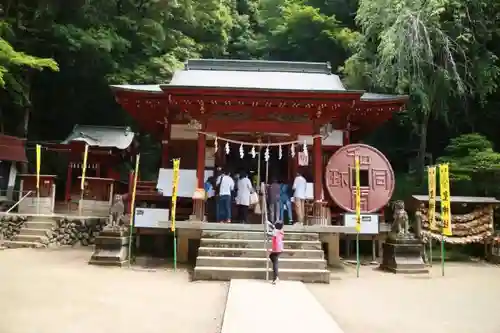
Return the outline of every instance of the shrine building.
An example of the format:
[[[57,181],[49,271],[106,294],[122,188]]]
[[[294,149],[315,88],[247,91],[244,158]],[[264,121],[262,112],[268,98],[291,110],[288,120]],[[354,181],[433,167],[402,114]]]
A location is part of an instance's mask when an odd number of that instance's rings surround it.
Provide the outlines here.
[[[388,161],[377,149],[364,145],[352,145],[390,119],[392,115],[405,107],[407,96],[378,94],[346,89],[338,75],[333,74],[329,63],[316,63],[240,60],[199,59],[187,61],[182,69],[176,70],[169,83],[152,85],[111,85],[117,102],[132,116],[142,130],[151,134],[161,142],[161,166],[159,177],[171,170],[173,158],[180,158],[181,182],[185,184],[178,196],[192,202],[191,221],[207,221],[201,198],[193,196],[218,166],[237,172],[241,170],[260,175],[258,182],[269,182],[271,176],[290,183],[299,169],[311,186],[307,224],[329,226],[341,224],[337,217],[344,212],[354,211],[352,171],[354,167],[354,156],[361,156],[362,209],[364,213],[378,213],[387,204],[394,188],[394,174]],[[164,188],[162,197],[170,196],[169,190]],[[159,178],[157,188],[163,188]],[[265,153],[269,156],[257,158]],[[136,200],[141,201],[139,192]]]

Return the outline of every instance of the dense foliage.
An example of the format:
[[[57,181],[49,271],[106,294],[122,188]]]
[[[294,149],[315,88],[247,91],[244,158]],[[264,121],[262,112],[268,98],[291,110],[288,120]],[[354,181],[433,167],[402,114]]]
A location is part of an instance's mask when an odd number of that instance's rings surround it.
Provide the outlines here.
[[[329,61],[334,71],[341,74],[349,87],[384,92],[409,94],[408,110],[397,116],[367,140],[387,154],[403,178],[411,177],[420,184],[425,165],[445,153],[461,182],[476,181],[475,172],[482,179],[495,176],[485,169],[469,168],[472,162],[475,166],[499,163],[492,147],[500,145],[496,125],[500,122],[499,105],[500,5],[498,1],[475,0],[130,0],[41,1],[5,0],[0,5],[0,131],[27,137],[32,141],[62,139],[75,124],[134,124],[116,104],[108,88],[109,83],[155,83],[167,81],[175,68],[191,57],[312,61]],[[462,156],[450,148],[488,141],[492,142]],[[487,180],[479,187],[474,193],[493,193]],[[444,149],[453,137],[474,131],[482,135],[461,136]]]

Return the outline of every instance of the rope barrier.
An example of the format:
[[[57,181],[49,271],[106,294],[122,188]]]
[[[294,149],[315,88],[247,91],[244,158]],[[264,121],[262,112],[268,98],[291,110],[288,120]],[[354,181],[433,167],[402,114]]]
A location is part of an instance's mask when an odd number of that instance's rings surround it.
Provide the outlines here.
[[[202,134],[208,137],[226,142],[242,145],[252,146],[259,147],[272,147],[283,146],[290,145],[301,144],[304,143],[298,140],[289,141],[276,143],[269,143],[249,142],[243,141],[225,138],[210,133],[199,131],[198,133]],[[322,138],[324,136],[320,135],[315,135],[311,137],[314,138],[318,137]]]

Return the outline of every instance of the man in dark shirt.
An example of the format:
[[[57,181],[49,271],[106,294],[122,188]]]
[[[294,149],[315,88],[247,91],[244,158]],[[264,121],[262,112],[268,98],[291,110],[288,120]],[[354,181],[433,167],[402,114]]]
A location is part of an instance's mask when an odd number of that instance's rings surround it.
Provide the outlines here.
[[[268,203],[269,209],[269,220],[274,223],[275,223],[280,220],[280,185],[276,178],[273,178],[271,185],[269,187]]]

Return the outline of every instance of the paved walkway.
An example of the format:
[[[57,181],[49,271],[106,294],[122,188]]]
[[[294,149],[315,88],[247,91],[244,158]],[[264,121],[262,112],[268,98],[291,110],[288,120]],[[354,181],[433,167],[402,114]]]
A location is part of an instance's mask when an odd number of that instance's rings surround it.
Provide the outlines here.
[[[269,282],[250,280],[231,280],[222,327],[222,333],[251,333],[282,332],[293,333],[316,332],[343,333],[339,326],[320,304],[303,283],[294,281],[280,281],[277,285],[273,285]]]

